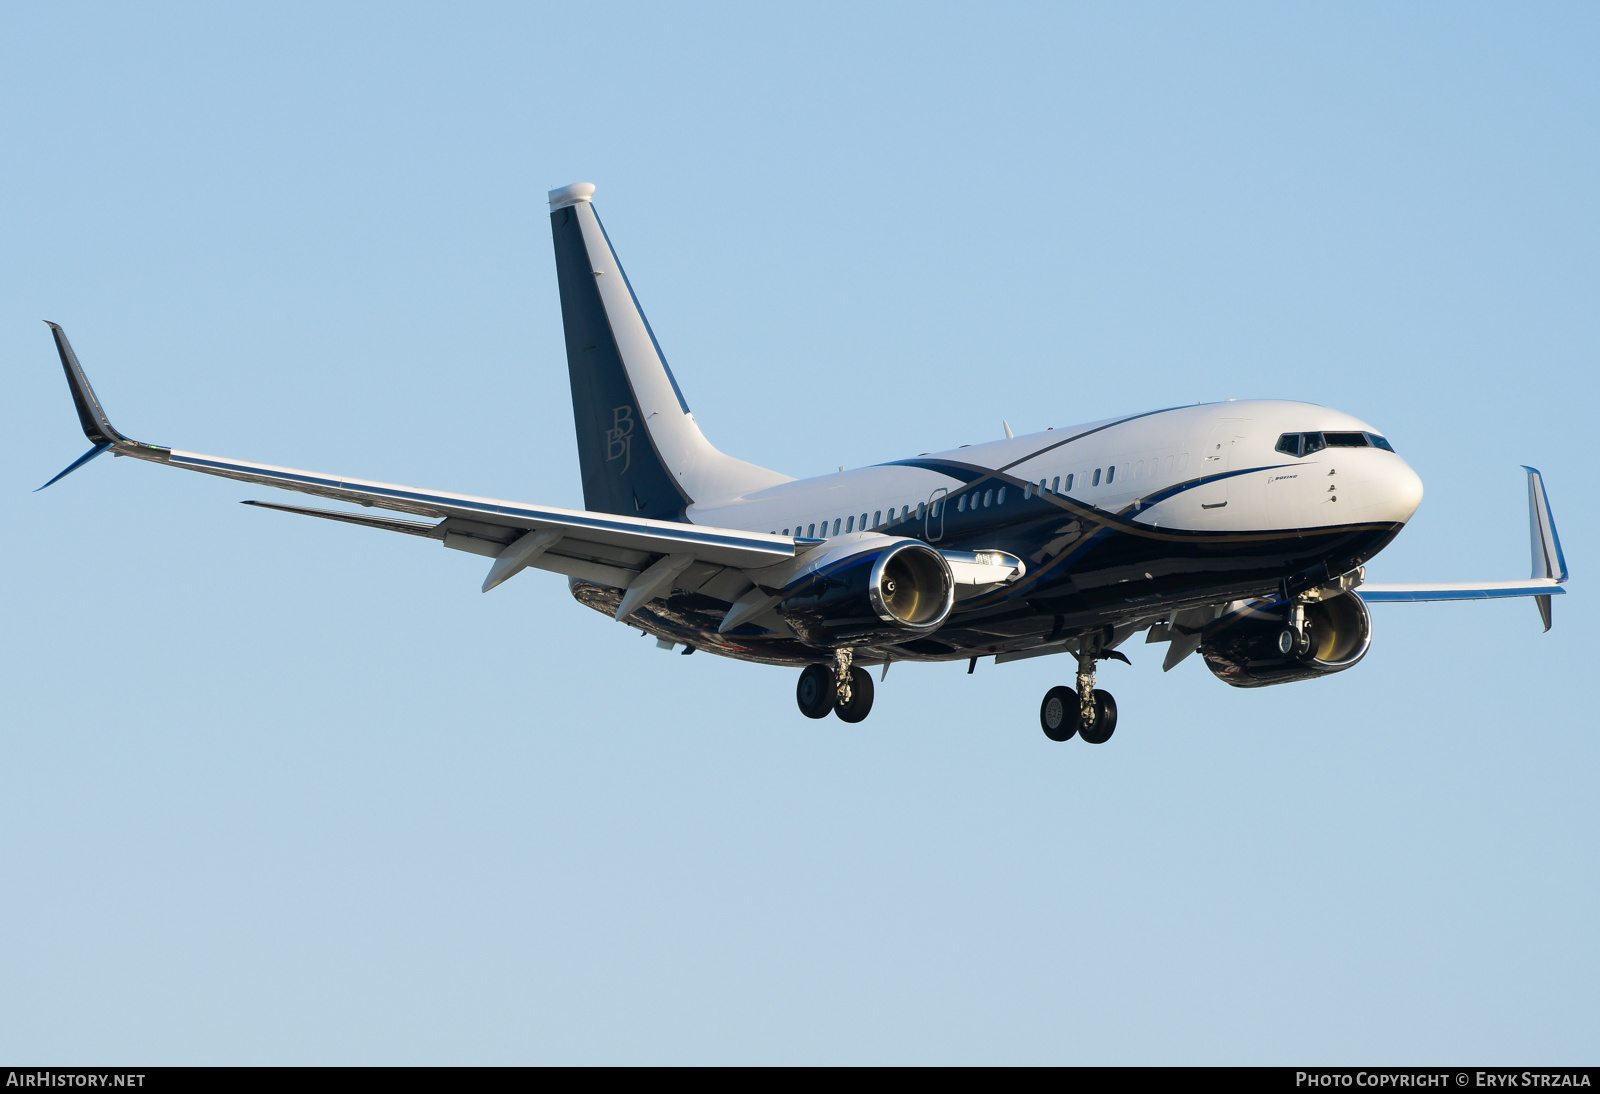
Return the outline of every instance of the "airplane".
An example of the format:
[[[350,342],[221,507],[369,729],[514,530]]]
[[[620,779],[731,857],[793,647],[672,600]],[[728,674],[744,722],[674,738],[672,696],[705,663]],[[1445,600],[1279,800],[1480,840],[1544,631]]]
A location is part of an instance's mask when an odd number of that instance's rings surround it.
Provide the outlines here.
[[[133,440],[113,428],[60,325],[49,324],[90,450],[44,485],[49,486],[105,452],[425,520],[250,500],[246,504],[426,538],[492,560],[481,590],[487,593],[528,568],[563,574],[576,601],[657,639],[658,646],[801,669],[795,697],[804,716],[861,722],[875,701],[870,668],[898,661],[996,663],[1063,653],[1076,662],[1075,684],[1051,687],[1040,705],[1040,726],[1051,741],[1107,742],[1118,724],[1115,698],[1095,685],[1098,662],[1129,659],[1119,648],[1137,633],[1165,646],[1164,671],[1198,651],[1212,674],[1233,687],[1250,688],[1314,679],[1352,668],[1369,652],[1373,622],[1365,604],[1533,596],[1546,629],[1569,576],[1540,472],[1527,467],[1533,571],[1527,580],[1416,584],[1367,584],[1364,566],[1402,530],[1423,499],[1423,483],[1380,431],[1347,413],[1303,402],[1256,400],[1178,406],[1016,437],[1004,422],[1005,438],[801,480],[726,455],[706,440],[670,368],[593,206],[594,185],[580,182],[548,193],[585,510],[435,491],[199,454]]]

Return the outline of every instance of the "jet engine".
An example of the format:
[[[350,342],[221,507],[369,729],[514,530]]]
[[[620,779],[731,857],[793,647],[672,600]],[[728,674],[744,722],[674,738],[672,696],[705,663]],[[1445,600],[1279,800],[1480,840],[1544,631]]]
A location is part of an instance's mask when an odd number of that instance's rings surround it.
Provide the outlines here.
[[[1343,592],[1302,605],[1303,621],[1298,630],[1294,627],[1295,605],[1285,601],[1254,601],[1207,626],[1199,649],[1214,676],[1235,687],[1252,688],[1309,679],[1349,669],[1364,657],[1371,643],[1371,621],[1364,602],[1353,593]]]
[[[805,643],[829,646],[902,641],[934,631],[946,621],[954,605],[955,582],[948,562],[939,551],[915,539],[871,535],[853,542],[845,542],[812,563],[790,583],[777,610]]]

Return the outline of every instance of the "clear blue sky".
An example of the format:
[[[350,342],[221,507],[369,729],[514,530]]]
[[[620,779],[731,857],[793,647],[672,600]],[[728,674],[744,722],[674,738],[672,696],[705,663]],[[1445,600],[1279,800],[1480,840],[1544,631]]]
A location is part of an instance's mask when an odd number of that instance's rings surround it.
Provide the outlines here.
[[[0,1058],[43,1062],[1593,1062],[1600,1047],[1594,588],[1600,16],[1593,5],[618,6],[9,5],[0,11],[0,426],[8,443],[0,540]],[[1326,681],[1239,693],[1191,660],[1166,676],[1142,645],[1103,674],[1122,711],[1112,744],[1051,746],[1037,728],[1039,696],[1071,671],[1061,660],[895,668],[864,725],[801,718],[791,671],[667,653],[570,600],[562,578],[531,571],[481,596],[484,560],[421,541],[239,506],[270,491],[104,459],[41,494],[28,493],[85,448],[42,318],[64,323],[119,428],[191,450],[522,500],[581,504],[544,191],[580,179],[598,184],[597,205],[699,421],[724,450],[798,476],[1031,430],[1201,399],[1289,396],[1337,406],[1384,429],[1427,484],[1420,514],[1369,570],[1375,580],[1524,577],[1529,566],[1522,462],[1544,469],[1575,581],[1546,636],[1530,603],[1380,607],[1367,661]]]

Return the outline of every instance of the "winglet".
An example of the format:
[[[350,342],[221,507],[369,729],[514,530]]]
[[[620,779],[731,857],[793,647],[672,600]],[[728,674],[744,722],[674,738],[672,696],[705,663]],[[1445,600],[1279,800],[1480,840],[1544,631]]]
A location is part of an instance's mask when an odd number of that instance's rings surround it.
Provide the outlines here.
[[[1531,577],[1549,579],[1561,583],[1567,582],[1569,576],[1540,471],[1523,464],[1528,476],[1530,532],[1532,566]],[[1540,595],[1535,598],[1546,632],[1552,627],[1552,598],[1548,595]]]
[[[40,487],[32,492],[39,492],[58,481],[112,447],[110,443],[96,444],[96,445],[83,455]]]
[[[106,451],[116,449],[118,454],[147,459],[165,461],[171,450],[134,441],[117,431],[111,424],[91,386],[62,328],[58,324],[46,320],[51,329],[83,431],[94,447],[34,492],[45,489]]]
[[[1528,474],[1532,568],[1531,576],[1548,578],[1564,583],[1569,576],[1540,471],[1524,464],[1524,469]]]
[[[51,321],[46,321],[52,332],[84,433],[94,445],[107,447],[127,439],[112,426],[92,388],[61,326]],[[91,456],[67,469],[71,471]]]
[[[1532,564],[1532,576],[1522,580],[1452,583],[1397,584],[1363,582],[1355,592],[1365,602],[1417,602],[1518,597],[1533,597],[1547,632],[1552,627],[1552,596],[1565,593],[1564,583],[1568,580],[1568,571],[1556,531],[1541,473],[1537,469],[1524,465],[1529,485],[1529,511]]]

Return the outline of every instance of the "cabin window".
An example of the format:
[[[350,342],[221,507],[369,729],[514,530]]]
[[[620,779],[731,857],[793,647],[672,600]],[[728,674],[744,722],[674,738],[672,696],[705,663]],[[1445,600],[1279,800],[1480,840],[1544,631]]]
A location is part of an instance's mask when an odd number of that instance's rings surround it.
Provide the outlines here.
[[[1394,450],[1390,442],[1384,437],[1380,435],[1372,433],[1366,434],[1373,447],[1388,451],[1393,452]]]
[[[848,521],[845,528],[846,533],[852,532],[854,529],[855,520],[854,516],[851,516]]]
[[[993,489],[985,491],[983,498],[983,506],[988,507],[991,505],[994,493]]]
[[[882,524],[881,511],[875,511],[873,517],[873,527],[876,528]]]
[[[787,536],[791,533],[788,527],[785,527],[782,531],[783,535]]]
[[[815,538],[815,524],[813,524],[808,527],[807,538]]]
[[[835,518],[833,524],[833,535],[839,535],[840,533],[841,518]]]
[[[1108,467],[1107,472],[1106,481],[1109,486],[1114,480],[1116,468],[1113,464],[1112,466]]]
[[[1007,488],[1003,486],[999,488],[997,498],[997,504],[1003,504],[1004,502]]]
[[[1323,437],[1328,447],[1369,447],[1369,443],[1365,434],[1360,432],[1323,432]]]
[[[1061,493],[1061,477],[1057,476],[1053,479],[1052,486],[1052,493]],[[1071,490],[1071,481],[1072,477],[1069,473],[1067,477],[1067,490]]]
[[[917,518],[919,521],[924,519],[925,517],[927,503],[919,503],[917,511]]]
[[[1101,475],[1101,469],[1097,468],[1093,471],[1092,486],[1099,486]]]
[[[1024,500],[1028,500],[1032,496],[1033,484],[1030,482],[1025,484],[1024,493]]]
[[[965,511],[967,500],[966,496],[962,495],[958,500],[958,512],[962,512]]]
[[[863,532],[868,528],[867,520],[867,513],[861,513],[859,520],[859,527]]]

